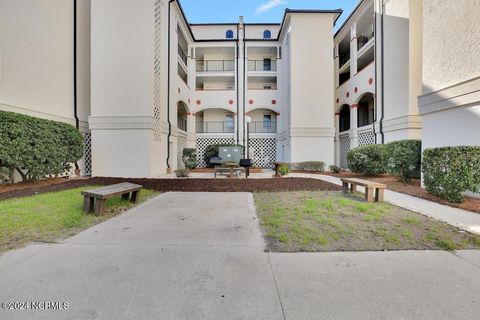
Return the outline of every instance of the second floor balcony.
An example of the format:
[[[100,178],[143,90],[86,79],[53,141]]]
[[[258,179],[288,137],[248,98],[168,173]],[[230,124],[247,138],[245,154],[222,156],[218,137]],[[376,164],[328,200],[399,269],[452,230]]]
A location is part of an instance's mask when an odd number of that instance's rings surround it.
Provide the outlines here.
[[[233,120],[231,121],[197,121],[196,124],[196,133],[234,133],[234,124]]]
[[[249,130],[249,133],[276,133],[277,131],[277,125],[276,121],[272,120],[265,120],[263,121],[254,121],[250,122],[248,126]]]
[[[196,71],[199,72],[233,72],[235,69],[235,65],[234,60],[197,60],[196,65]]]

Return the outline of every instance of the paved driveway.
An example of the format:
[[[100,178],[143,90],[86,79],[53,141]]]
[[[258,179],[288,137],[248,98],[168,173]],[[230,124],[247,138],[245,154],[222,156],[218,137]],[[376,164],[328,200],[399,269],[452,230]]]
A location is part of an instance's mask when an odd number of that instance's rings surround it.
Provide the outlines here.
[[[131,211],[92,228],[59,244],[35,245],[0,256],[0,301],[56,301],[69,303],[69,310],[45,311],[0,311],[0,319],[286,319],[480,319],[480,251],[452,253],[432,251],[344,253],[267,254],[263,252],[264,244],[255,214],[252,195],[247,193],[167,193]]]

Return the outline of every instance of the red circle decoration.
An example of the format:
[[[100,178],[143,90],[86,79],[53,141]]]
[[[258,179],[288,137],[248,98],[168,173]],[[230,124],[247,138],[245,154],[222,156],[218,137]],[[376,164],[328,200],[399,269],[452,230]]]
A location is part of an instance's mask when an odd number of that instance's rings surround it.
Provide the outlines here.
[[[271,102],[274,106],[277,102],[276,100],[272,100]]]
[[[234,101],[233,100],[229,100],[228,104],[229,103],[231,105],[233,105]]]
[[[373,82],[373,78],[369,78],[368,83],[371,85]]]
[[[201,104],[201,100],[196,100],[196,104],[199,105]]]
[[[348,91],[346,94],[347,99],[348,98],[350,94],[349,93]]]
[[[254,102],[254,100],[250,99],[249,102],[249,104],[253,104]]]
[[[337,104],[338,104],[340,100],[339,99],[338,97],[336,100]]]
[[[358,91],[358,87],[355,87],[354,90],[355,93],[359,92]]]

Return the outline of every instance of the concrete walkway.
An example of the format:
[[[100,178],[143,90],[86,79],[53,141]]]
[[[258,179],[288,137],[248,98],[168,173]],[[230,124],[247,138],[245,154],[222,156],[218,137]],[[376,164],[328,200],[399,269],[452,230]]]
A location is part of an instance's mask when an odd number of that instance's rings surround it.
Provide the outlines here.
[[[252,195],[247,193],[166,193],[128,212],[89,229],[59,244],[35,245],[10,252],[0,257],[0,301],[44,301],[69,302],[69,310],[45,311],[0,311],[0,319],[268,319],[463,319],[480,319],[480,251],[466,251],[455,253],[436,251],[277,254],[264,252],[264,245],[254,208]]]
[[[385,190],[385,201],[397,206],[425,215],[447,223],[476,234],[480,234],[480,214],[452,207],[401,193],[389,190]],[[293,173],[288,176],[319,179],[339,185],[341,185],[341,181],[339,178],[331,176],[314,174],[301,174]],[[359,187],[358,189],[363,192],[365,188]]]

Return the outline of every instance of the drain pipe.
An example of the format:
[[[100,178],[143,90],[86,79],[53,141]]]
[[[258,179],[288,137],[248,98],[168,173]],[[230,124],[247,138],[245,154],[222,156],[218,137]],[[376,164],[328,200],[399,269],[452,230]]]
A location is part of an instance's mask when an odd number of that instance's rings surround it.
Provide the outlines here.
[[[385,141],[385,139],[383,130],[384,112],[385,109],[384,104],[385,101],[384,96],[384,43],[384,4],[382,0],[381,2],[381,35],[381,108],[382,112],[379,125],[380,132],[381,136],[381,141],[383,145]]]
[[[167,156],[166,160],[167,170],[171,170],[170,161],[170,140],[172,132],[172,125],[170,119],[170,79],[171,77],[170,72],[171,50],[170,36],[171,28],[171,3],[177,0],[169,0],[168,7],[168,35],[167,37],[168,41],[167,70],[167,120],[168,124],[167,147]]]
[[[75,126],[78,131],[79,129],[78,105],[77,98],[78,94],[77,89],[77,0],[73,0],[73,97],[73,106],[74,110]],[[75,171],[79,172],[80,168],[77,161],[76,161],[74,165],[75,167]]]
[[[239,143],[239,129],[238,131],[239,125],[239,75],[238,70],[239,64],[238,60],[239,54],[239,24],[237,24],[236,43],[236,91],[236,95],[237,115],[237,124],[236,141],[238,145]]]

